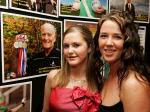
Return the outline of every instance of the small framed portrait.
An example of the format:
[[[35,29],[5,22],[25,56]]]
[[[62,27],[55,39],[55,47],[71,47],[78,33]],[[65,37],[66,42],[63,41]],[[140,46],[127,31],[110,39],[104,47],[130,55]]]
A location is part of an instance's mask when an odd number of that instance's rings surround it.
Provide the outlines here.
[[[8,85],[0,86],[0,112],[31,112],[32,98],[32,82],[21,82],[23,83],[10,84]]]
[[[129,12],[129,14],[133,17],[135,22],[140,23],[148,23],[149,21],[149,4],[150,0],[138,1],[140,0],[125,0],[125,11]]]
[[[9,13],[2,12],[1,15],[1,37],[2,65],[2,80],[3,82],[7,82],[24,79],[32,77],[37,77],[45,75],[51,70],[57,68],[61,68],[61,48],[62,26],[62,21],[59,21],[47,19],[37,18],[29,16],[25,16],[17,14]]]
[[[39,14],[50,16],[54,17],[58,17],[58,0],[9,0],[9,5],[11,9],[13,9],[29,12]]]
[[[0,8],[2,8],[7,9],[8,7],[8,0],[0,0]]]
[[[64,21],[64,31],[70,27],[72,26],[79,25],[84,25],[88,27],[92,33],[93,35],[94,36],[96,32],[97,26],[97,22],[90,21],[86,21],[78,20],[79,21],[66,19]]]
[[[60,7],[59,14],[61,16],[74,17],[81,18],[96,19],[97,19],[104,15],[108,12],[108,0],[60,0],[59,7]]]

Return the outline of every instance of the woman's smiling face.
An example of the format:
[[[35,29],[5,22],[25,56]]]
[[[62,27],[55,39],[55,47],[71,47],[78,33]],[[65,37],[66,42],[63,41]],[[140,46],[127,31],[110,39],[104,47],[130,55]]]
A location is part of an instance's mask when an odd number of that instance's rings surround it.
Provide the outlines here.
[[[90,53],[90,48],[88,46],[86,42],[82,36],[79,32],[70,32],[72,33],[68,33],[64,38],[63,44],[64,58],[66,59],[70,66],[77,66],[81,64],[85,64],[87,62],[87,58],[89,51]]]
[[[121,32],[119,25],[115,22],[111,20],[108,20],[104,21],[104,22],[101,27],[98,41],[99,45],[99,49],[103,58],[109,63],[112,64],[110,63],[114,63],[119,60],[120,60],[121,54],[123,50],[124,41],[124,37]]]

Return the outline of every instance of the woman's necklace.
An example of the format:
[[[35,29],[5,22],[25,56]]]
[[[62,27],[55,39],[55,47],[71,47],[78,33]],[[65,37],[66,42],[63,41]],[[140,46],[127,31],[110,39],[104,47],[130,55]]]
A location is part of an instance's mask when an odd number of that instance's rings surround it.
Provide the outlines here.
[[[73,79],[71,76],[70,78],[70,83],[72,87],[77,86],[81,87],[85,87],[87,82],[85,79],[80,79],[82,80]]]

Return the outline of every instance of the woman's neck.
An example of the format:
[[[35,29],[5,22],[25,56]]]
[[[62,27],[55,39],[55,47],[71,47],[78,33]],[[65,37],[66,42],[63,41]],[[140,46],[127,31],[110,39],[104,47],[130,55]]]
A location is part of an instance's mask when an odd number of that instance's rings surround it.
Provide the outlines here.
[[[84,71],[78,71],[72,70],[70,74],[70,76],[72,79],[79,80],[86,80],[86,72]]]
[[[86,88],[87,87],[86,72],[85,67],[78,66],[76,67],[71,67],[70,72],[70,80],[66,87],[72,88],[76,86],[83,87],[81,88]]]
[[[72,67],[70,73],[71,78],[75,79],[76,80],[85,80],[86,78],[86,68],[84,67],[77,66],[79,67]]]
[[[70,76],[75,79],[80,80],[85,80],[86,79],[87,65],[87,60],[86,58],[83,62],[75,66],[71,66],[70,71]]]
[[[120,65],[120,61],[117,61],[117,62],[110,64],[110,71],[109,76],[112,78],[117,76],[117,71]]]

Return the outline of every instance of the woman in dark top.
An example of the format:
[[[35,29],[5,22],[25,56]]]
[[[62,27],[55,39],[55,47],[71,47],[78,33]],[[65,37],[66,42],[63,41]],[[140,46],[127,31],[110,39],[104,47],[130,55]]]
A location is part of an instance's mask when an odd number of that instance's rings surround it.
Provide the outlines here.
[[[102,95],[102,104],[100,107],[100,112],[150,112],[150,73],[147,66],[144,64],[143,59],[143,54],[142,49],[140,45],[140,42],[136,27],[135,27],[133,22],[131,21],[133,20],[128,19],[128,16],[126,12],[113,12],[109,14],[105,16],[104,16],[99,20],[96,33],[94,39],[96,47],[95,57],[97,61],[96,60],[95,68],[97,69],[98,73],[99,74],[104,76],[104,84],[102,90],[101,89]]]

